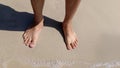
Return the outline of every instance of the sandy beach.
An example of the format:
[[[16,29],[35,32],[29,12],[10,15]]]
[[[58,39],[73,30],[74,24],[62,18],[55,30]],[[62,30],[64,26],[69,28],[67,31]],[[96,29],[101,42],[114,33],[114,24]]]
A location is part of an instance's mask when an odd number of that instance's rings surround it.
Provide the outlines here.
[[[42,31],[41,31],[37,45],[35,48],[30,48],[25,46],[23,42],[22,35],[27,27],[32,21],[33,17],[33,12],[30,1],[28,0],[23,0],[25,1],[19,0],[0,0],[0,68],[120,68],[120,53],[119,55],[120,49],[120,4],[120,0],[82,0],[77,12],[73,20],[72,24],[74,29],[77,34],[79,42],[79,44],[77,48],[73,50],[68,51],[66,48],[63,38],[61,28],[61,23],[64,18],[65,13],[64,4],[64,0],[46,0],[44,8],[44,11],[45,25]]]

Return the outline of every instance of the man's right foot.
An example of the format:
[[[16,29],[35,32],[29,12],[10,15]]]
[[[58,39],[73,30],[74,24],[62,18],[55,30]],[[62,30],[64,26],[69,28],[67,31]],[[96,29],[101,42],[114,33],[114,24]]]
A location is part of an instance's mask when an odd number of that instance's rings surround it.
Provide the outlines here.
[[[35,47],[39,36],[39,34],[41,31],[43,27],[43,25],[44,19],[43,19],[39,21],[35,20],[35,23],[34,21],[32,27],[29,28],[24,32],[23,37],[24,43],[25,45],[30,47],[31,48]]]

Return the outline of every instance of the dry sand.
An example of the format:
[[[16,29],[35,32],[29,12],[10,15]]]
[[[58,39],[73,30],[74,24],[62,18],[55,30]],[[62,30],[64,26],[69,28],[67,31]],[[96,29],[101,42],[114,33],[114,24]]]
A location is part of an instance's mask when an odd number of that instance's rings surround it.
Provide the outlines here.
[[[64,0],[46,0],[44,9],[44,13],[46,20],[46,24],[41,33],[40,34],[37,46],[36,47],[31,49],[25,46],[23,43],[22,35],[26,27],[32,20],[33,16],[32,14],[33,14],[30,2],[29,0],[0,0],[0,68],[32,68],[36,67],[43,68],[120,68],[120,53],[119,55],[120,49],[120,4],[120,0],[82,0],[78,10],[73,20],[73,27],[78,36],[79,40],[79,44],[78,48],[75,49],[70,51],[67,51],[62,37],[60,33],[60,23],[56,21],[62,21],[64,17]]]

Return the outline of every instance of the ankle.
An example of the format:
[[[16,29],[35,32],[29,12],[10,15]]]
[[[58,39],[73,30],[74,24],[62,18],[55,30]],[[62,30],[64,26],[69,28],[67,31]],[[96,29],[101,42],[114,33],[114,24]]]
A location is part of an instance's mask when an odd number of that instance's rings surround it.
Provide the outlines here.
[[[44,21],[44,18],[43,17],[39,18],[41,17],[34,17],[34,24],[36,25]]]
[[[34,20],[36,23],[41,22],[44,18],[45,17],[41,16],[34,15]]]
[[[63,22],[62,24],[63,28],[67,28],[71,27],[71,23],[69,23]]]
[[[41,29],[44,25],[43,21],[44,23],[44,18],[39,21],[34,19],[34,21],[32,25],[31,24],[31,28],[35,28],[33,29],[37,30]]]

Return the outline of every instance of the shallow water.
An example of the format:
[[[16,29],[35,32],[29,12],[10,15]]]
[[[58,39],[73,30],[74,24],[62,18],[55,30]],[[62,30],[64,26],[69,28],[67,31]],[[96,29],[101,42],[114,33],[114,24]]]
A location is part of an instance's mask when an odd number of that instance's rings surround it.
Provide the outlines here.
[[[16,58],[11,58],[6,60],[0,59],[1,68],[12,68],[7,66],[11,63],[14,63],[15,62],[20,64],[24,66],[27,65],[33,68],[38,68],[42,67],[51,68],[63,68],[64,67],[69,68],[67,67],[72,68],[72,66],[77,66],[75,65],[80,66],[76,68],[82,67],[87,68],[119,68],[120,66],[120,61],[116,60],[118,61],[113,60],[113,61],[104,62],[90,63],[92,62],[81,61],[77,60],[79,61],[69,60],[62,60],[58,59],[50,60],[44,60],[29,58],[27,58],[23,57],[25,58],[18,57]],[[16,65],[15,67],[17,67]]]

